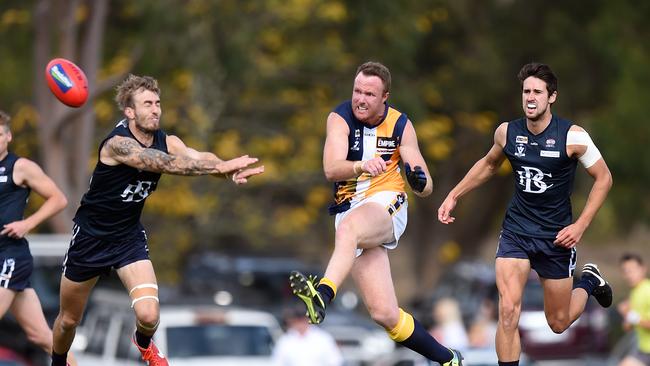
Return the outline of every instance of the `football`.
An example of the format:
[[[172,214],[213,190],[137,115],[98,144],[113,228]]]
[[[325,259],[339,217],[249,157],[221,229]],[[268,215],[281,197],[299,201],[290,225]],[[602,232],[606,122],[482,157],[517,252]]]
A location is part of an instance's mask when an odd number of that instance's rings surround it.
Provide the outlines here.
[[[48,63],[45,70],[45,77],[50,91],[54,94],[57,99],[66,105],[72,107],[81,107],[86,101],[88,97],[88,86],[87,79],[84,73],[79,67],[69,60],[62,58],[55,58]]]

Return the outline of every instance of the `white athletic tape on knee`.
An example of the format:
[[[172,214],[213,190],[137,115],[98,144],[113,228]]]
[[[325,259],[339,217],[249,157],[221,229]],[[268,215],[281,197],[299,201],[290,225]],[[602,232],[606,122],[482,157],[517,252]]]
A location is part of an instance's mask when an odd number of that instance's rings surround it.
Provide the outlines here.
[[[139,300],[149,299],[153,299],[157,302],[159,302],[159,300],[157,296],[149,295],[147,296],[145,296],[139,297],[133,300],[131,306],[133,308],[136,302],[141,301]]]
[[[132,308],[139,301],[147,299],[152,299],[159,302],[158,296],[158,285],[150,283],[145,284],[141,284],[136,286],[130,290],[129,295],[133,298],[131,306]]]
[[[157,284],[156,284],[150,283],[152,284],[141,284],[134,287],[130,290],[129,295],[131,295],[135,290],[145,288],[152,288],[156,290],[158,290],[158,288]]]

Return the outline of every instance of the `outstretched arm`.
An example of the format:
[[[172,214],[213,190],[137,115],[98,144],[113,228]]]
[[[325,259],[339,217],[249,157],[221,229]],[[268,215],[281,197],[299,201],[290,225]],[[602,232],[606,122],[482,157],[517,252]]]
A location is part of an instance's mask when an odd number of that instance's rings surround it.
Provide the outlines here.
[[[505,158],[503,151],[505,145],[507,129],[507,123],[502,123],[496,130],[494,136],[494,144],[485,156],[476,162],[461,181],[451,190],[439,208],[438,213],[438,220],[445,224],[454,223],[455,217],[450,216],[460,197],[481,185],[490,179],[496,172]]]
[[[13,178],[15,183],[20,186],[27,186],[46,200],[35,213],[24,219],[6,224],[0,232],[0,235],[6,235],[13,238],[22,238],[37,226],[48,218],[63,210],[67,204],[67,200],[63,194],[53,181],[43,171],[37,164],[30,160],[21,157],[15,164]]]
[[[187,146],[178,137],[171,135],[167,135],[167,143],[170,153],[176,155],[185,156],[194,159],[212,161],[219,163],[223,163],[224,161],[211,152],[201,152]],[[211,175],[218,177],[224,177],[231,180],[237,184],[245,184],[250,177],[264,173],[264,166],[259,166],[257,167],[250,167],[233,171],[223,174],[218,173]]]
[[[120,136],[115,136],[106,141],[100,152],[100,158],[103,163],[110,165],[124,164],[141,170],[159,173],[163,173],[188,176],[193,175],[224,174],[237,171],[257,162],[258,158],[252,158],[245,155],[231,160],[225,161],[209,159],[195,159],[185,155],[175,155],[170,148],[170,154],[154,149],[148,148],[144,148],[132,138]]]

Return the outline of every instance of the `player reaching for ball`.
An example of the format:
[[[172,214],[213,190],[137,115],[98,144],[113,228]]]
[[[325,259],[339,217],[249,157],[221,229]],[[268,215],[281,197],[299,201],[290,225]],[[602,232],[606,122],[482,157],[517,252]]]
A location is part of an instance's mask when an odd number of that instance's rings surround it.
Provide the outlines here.
[[[496,255],[496,279],[499,292],[499,318],[496,337],[496,350],[500,366],[518,365],[521,348],[518,327],[523,292],[531,267],[539,274],[544,291],[544,308],[547,321],[553,332],[562,333],[580,316],[590,295],[594,296],[601,306],[608,307],[612,304],[612,291],[595,264],[584,264],[580,281],[573,287],[573,274],[576,264],[576,246],[604,201],[612,184],[611,174],[599,151],[583,128],[552,114],[551,107],[557,98],[557,78],[546,64],[532,63],[523,66],[518,76],[522,86],[522,104],[525,117],[500,124],[494,135],[494,144],[485,157],[476,162],[466,175],[450,192],[438,210],[438,220],[446,225],[456,220],[450,215],[460,197],[484,183],[498,170],[505,158],[509,160],[514,174],[515,192],[504,218]],[[577,162],[582,164],[594,182],[585,206],[576,221],[572,221],[572,209],[570,199]]]
[[[89,189],[84,195],[75,216],[71,242],[64,261],[60,287],[60,310],[54,325],[54,339],[52,366],[65,366],[66,355],[73,341],[76,328],[80,322],[89,296],[100,275],[114,269],[131,297],[136,319],[133,341],[149,366],[169,365],[152,340],[159,322],[158,288],[153,266],[149,259],[147,239],[140,217],[146,198],[155,191],[162,173],[188,176],[201,175],[225,176],[237,184],[245,184],[250,177],[263,173],[264,166],[250,167],[259,160],[245,155],[225,162],[210,152],[200,152],[186,146],[178,137],[165,134],[159,127],[161,116],[160,92],[156,79],[131,75],[117,87],[116,101],[125,116],[99,145],[98,161],[92,176]]]

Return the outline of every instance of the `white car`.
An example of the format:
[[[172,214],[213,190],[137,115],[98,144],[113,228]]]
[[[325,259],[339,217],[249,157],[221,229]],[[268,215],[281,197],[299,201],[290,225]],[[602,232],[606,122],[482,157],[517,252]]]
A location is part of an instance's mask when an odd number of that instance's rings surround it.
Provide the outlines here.
[[[266,366],[270,364],[273,345],[282,332],[277,320],[272,314],[261,311],[219,307],[215,305],[211,306],[163,306],[161,308],[161,321],[154,340],[161,352],[166,355],[170,364],[176,366]],[[134,315],[128,307],[117,311],[108,307],[104,309],[100,307],[88,313],[83,327],[79,329],[73,349],[80,365],[113,366],[143,365],[140,354],[132,343],[131,338],[134,328]]]

